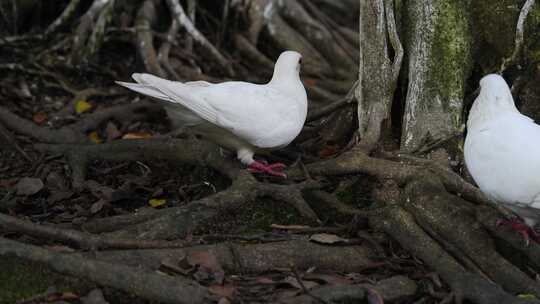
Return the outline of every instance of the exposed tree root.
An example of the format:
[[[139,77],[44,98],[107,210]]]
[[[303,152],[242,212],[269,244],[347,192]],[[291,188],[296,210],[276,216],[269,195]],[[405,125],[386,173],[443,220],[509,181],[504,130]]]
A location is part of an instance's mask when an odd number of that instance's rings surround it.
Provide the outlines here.
[[[204,47],[216,60],[225,70],[229,76],[234,76],[235,73],[229,61],[214,47],[194,25],[185,12],[178,0],[167,0],[167,3],[170,9],[172,16],[189,34],[193,39]]]
[[[183,257],[203,252],[207,252],[215,256],[225,271],[233,273],[262,273],[279,269],[290,269],[292,265],[298,269],[306,270],[314,266],[323,271],[359,272],[369,268],[375,263],[370,259],[371,252],[364,246],[328,246],[318,245],[304,238],[296,240],[256,244],[226,243],[221,243],[174,249],[123,250],[119,251],[111,250],[92,253],[85,253],[85,255],[94,255],[97,259],[112,263],[120,263],[138,267],[145,267],[156,271],[160,266],[162,261],[168,258],[179,260]]]
[[[396,301],[414,295],[417,289],[416,284],[408,278],[401,276],[397,276],[382,280],[374,284],[345,285],[322,287],[310,291],[311,295],[303,295],[296,297],[284,301],[284,303],[290,303],[309,304],[307,303],[319,304],[321,300],[327,303],[358,301],[369,301],[373,297],[380,296],[383,301],[388,302]]]
[[[191,139],[161,140],[127,140],[98,145],[36,145],[38,149],[55,153],[63,153],[67,155],[73,172],[73,185],[77,188],[83,188],[84,184],[88,162],[96,159],[107,160],[154,160],[158,159],[171,160],[182,163],[206,165],[220,172],[233,180],[231,188],[181,207],[169,208],[164,212],[159,211],[143,216],[134,215],[136,225],[125,227],[122,231],[111,233],[116,237],[134,237],[144,239],[166,239],[185,236],[202,225],[210,219],[218,215],[220,210],[227,209],[231,210],[239,208],[242,204],[262,196],[270,197],[290,204],[303,216],[312,220],[317,220],[317,216],[301,195],[301,190],[320,187],[316,181],[308,181],[300,184],[280,185],[257,182],[251,175],[235,166],[236,164],[226,160],[219,152],[217,147],[207,142]]]
[[[84,258],[69,254],[56,252],[31,245],[21,243],[0,237],[0,256],[14,255],[23,259],[45,264],[52,269],[60,273],[86,279],[107,286],[113,287],[144,298],[172,304],[183,303],[202,303],[213,298],[206,288],[186,279],[179,277],[171,277],[162,275],[142,269],[132,267]]]
[[[416,223],[415,217],[405,210],[394,201],[392,205],[385,208],[382,214],[370,218],[371,225],[386,232],[395,239],[410,252],[421,259],[438,272],[441,276],[451,287],[456,296],[457,303],[461,303],[463,299],[471,300],[477,303],[535,303],[540,302],[535,300],[531,302],[517,298],[507,293],[478,275],[466,270],[434,240]]]
[[[151,26],[154,22],[156,18],[156,0],[146,0],[140,8],[135,21],[136,31],[136,43],[139,56],[143,63],[146,70],[150,73],[155,74],[161,77],[166,77],[166,74],[159,63],[157,54],[153,46],[153,36]]]
[[[142,113],[142,109],[154,109],[154,111],[160,109],[156,105],[143,102],[140,103],[116,106],[112,107],[90,114],[84,118],[73,124],[65,126],[59,129],[52,129],[45,127],[39,126],[10,112],[7,108],[0,107],[0,122],[12,130],[24,135],[32,137],[42,142],[57,143],[89,143],[90,141],[85,133],[95,128],[100,124],[114,118],[121,122],[127,123],[147,116],[148,112]]]

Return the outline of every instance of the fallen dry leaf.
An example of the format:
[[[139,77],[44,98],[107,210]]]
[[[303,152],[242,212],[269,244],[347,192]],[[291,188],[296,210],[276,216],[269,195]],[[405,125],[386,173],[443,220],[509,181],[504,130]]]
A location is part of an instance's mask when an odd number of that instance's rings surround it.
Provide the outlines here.
[[[274,229],[291,230],[300,230],[304,229],[311,228],[310,226],[300,225],[286,225],[272,224],[270,227]]]
[[[159,269],[167,273],[181,274],[186,276],[193,272],[194,271],[194,267],[188,264],[186,260],[186,256],[181,256],[183,257],[177,258],[169,257],[162,260]]]
[[[215,255],[209,252],[192,252],[187,256],[187,260],[189,264],[195,266],[200,266],[194,276],[200,279],[211,279],[219,284],[222,284],[225,276],[225,272],[219,263]]]
[[[33,115],[32,120],[37,124],[43,124],[47,119],[47,114],[43,112],[38,112]]]
[[[145,132],[129,132],[131,133],[126,133],[123,137],[122,135],[122,139],[144,139],[151,138],[152,136],[152,134]]]
[[[317,243],[326,244],[332,244],[346,242],[347,240],[336,235],[332,234],[322,233],[312,235],[311,236],[309,240]]]
[[[99,200],[91,205],[90,210],[91,213],[94,214],[98,212],[103,208],[105,201],[102,199]]]
[[[289,276],[282,280],[282,283],[285,283],[297,289],[303,289],[299,282],[296,278],[292,276]],[[319,286],[319,284],[315,282],[312,281],[302,280],[302,284],[303,284],[305,288],[309,290],[315,287]]]
[[[44,183],[39,178],[35,178],[26,177],[22,178],[21,178],[15,186],[16,191],[17,195],[32,195],[38,192],[44,187]]]
[[[90,140],[94,143],[98,144],[102,142],[102,139],[101,139],[96,131],[91,131],[93,132],[90,132],[88,136]]]
[[[80,100],[76,102],[75,107],[75,111],[78,115],[79,114],[83,113],[89,110],[93,107],[93,105],[84,100]]]
[[[328,145],[319,151],[318,154],[320,158],[324,159],[336,154],[339,152],[339,145],[335,144],[333,145]]]
[[[48,202],[52,204],[66,199],[70,198],[74,193],[70,191],[66,191],[56,190],[52,192],[52,193],[47,199]]]
[[[365,288],[367,293],[367,299],[369,304],[384,304],[383,298],[382,297],[375,289],[369,288]]]
[[[149,203],[149,205],[155,208],[158,207],[162,206],[166,204],[166,200],[164,199],[150,199],[148,203]]]
[[[230,304],[230,302],[227,298],[223,298],[223,297],[219,299],[218,304]]]
[[[107,140],[112,140],[118,138],[122,136],[122,134],[119,130],[117,126],[113,122],[109,121],[106,126],[105,131],[105,132],[107,136]]]
[[[234,294],[235,290],[234,286],[232,284],[228,284],[222,285],[215,284],[208,287],[208,288],[211,293],[224,298],[232,298]]]
[[[342,276],[334,275],[330,274],[316,273],[310,273],[312,274],[307,274],[303,276],[304,279],[318,282],[322,284],[337,285],[349,285],[353,283],[352,281]]]

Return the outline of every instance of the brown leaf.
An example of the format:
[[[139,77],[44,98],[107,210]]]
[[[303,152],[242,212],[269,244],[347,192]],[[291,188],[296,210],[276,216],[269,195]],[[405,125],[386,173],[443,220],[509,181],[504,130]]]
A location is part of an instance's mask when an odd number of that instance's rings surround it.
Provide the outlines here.
[[[321,233],[312,235],[311,236],[309,240],[318,243],[325,244],[329,244],[342,243],[347,241],[347,240],[336,235],[334,234]]]
[[[21,179],[20,179],[18,183],[15,186],[16,191],[17,195],[32,195],[40,191],[44,186],[43,182],[39,178],[35,178],[25,177]]]
[[[288,276],[282,282],[290,285],[295,288],[299,289],[303,289],[299,281],[295,278],[296,277]],[[315,287],[319,286],[319,284],[313,281],[301,280],[305,288],[309,290]]]
[[[218,302],[218,304],[230,304],[230,301],[226,298],[220,298]]]
[[[259,284],[276,284],[277,282],[270,278],[266,277],[257,277],[255,281]]]
[[[63,191],[55,190],[47,199],[48,202],[52,204],[66,199],[70,198],[74,193],[70,191]]]
[[[325,145],[327,146],[320,150],[319,150],[318,154],[320,158],[324,159],[336,154],[339,152],[339,145],[335,144],[332,145]]]
[[[202,279],[213,279],[216,283],[222,284],[224,279],[225,274],[223,269],[219,263],[215,255],[209,252],[192,252],[187,256],[187,260],[189,264],[195,266],[199,266],[196,276]]]
[[[94,214],[98,212],[103,208],[105,201],[102,199],[99,200],[91,205],[90,210],[91,213]]]
[[[47,114],[43,112],[38,112],[33,115],[32,119],[36,124],[40,124],[40,125],[44,123],[47,119]]]
[[[131,133],[126,133],[123,137],[122,135],[122,139],[144,139],[151,138],[152,136],[152,134],[145,132],[129,132]]]
[[[367,294],[367,299],[369,304],[384,304],[384,302],[382,296],[374,289],[370,288],[366,288]]]
[[[117,127],[113,122],[109,121],[106,126],[105,131],[107,138],[108,141],[121,137],[122,135],[122,134]]]
[[[186,261],[186,257],[184,256],[180,258],[177,258],[169,257],[162,260],[159,269],[165,272],[170,273],[181,274],[186,276],[193,272],[194,268],[193,266],[189,265]]]
[[[342,276],[341,276],[330,274],[313,273],[311,274],[307,274],[302,277],[306,280],[309,280],[318,282],[331,285],[349,285],[353,283],[352,281],[347,279]]]
[[[310,228],[310,226],[300,225],[288,225],[272,224],[270,227],[274,229],[289,230],[300,230]]]
[[[208,287],[208,288],[211,293],[224,298],[232,298],[234,294],[235,290],[234,286],[232,284],[228,284],[222,285],[215,284]]]

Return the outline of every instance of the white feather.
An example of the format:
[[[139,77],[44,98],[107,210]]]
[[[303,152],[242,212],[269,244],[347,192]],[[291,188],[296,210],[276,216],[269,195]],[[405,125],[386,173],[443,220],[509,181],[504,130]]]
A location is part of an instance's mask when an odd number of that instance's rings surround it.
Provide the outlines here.
[[[121,85],[139,93],[167,102],[166,110],[175,126],[192,126],[193,130],[224,147],[236,150],[239,160],[248,165],[252,163],[255,151],[263,149],[275,149],[287,146],[300,132],[307,116],[307,95],[299,76],[300,53],[287,51],[281,54],[276,63],[272,79],[269,83],[264,85],[235,81],[212,84],[204,81],[182,82],[171,81],[148,74],[132,74],[133,79],[138,83],[116,82]]]
[[[530,225],[536,224],[540,219],[540,126],[536,124],[528,117],[521,114],[516,108],[509,88],[503,78],[498,75],[493,74],[485,76],[480,82],[481,90],[471,109],[467,123],[468,129],[464,149],[465,161],[468,169],[481,190],[497,202],[505,204],[524,219]]]

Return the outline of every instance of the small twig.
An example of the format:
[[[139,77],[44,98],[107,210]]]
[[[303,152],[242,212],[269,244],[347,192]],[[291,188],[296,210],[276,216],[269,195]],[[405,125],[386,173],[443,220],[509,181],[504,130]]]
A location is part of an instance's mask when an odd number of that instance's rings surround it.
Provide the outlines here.
[[[354,93],[356,89],[359,84],[359,80],[356,80],[355,82],[344,98],[338,100],[328,105],[319,108],[309,112],[306,121],[309,122],[316,120],[350,103],[354,100]]]
[[[510,65],[516,62],[521,52],[523,46],[524,36],[524,26],[526,19],[534,4],[536,0],[527,0],[524,4],[520,12],[517,23],[516,27],[516,31],[514,44],[514,49],[510,57],[504,59],[499,70],[499,74],[502,74],[506,69]]]
[[[4,137],[8,142],[9,143],[27,160],[30,162],[34,162],[33,161],[23,149],[21,148],[13,137],[11,133],[6,129],[4,125],[0,122],[0,135]]]
[[[52,22],[47,28],[44,33],[46,36],[51,34],[55,32],[70,19],[73,17],[76,12],[76,8],[77,8],[80,1],[81,0],[71,0],[70,2],[65,8],[59,17]]]
[[[301,288],[303,292],[311,297],[319,303],[327,304],[329,303],[320,298],[314,295],[307,289],[302,280],[295,265],[291,265],[291,270],[294,276]]]
[[[170,74],[177,80],[181,80],[179,76],[173,68],[169,61],[169,54],[171,46],[177,33],[178,33],[179,25],[177,20],[173,19],[167,33],[165,42],[163,42],[159,49],[157,57],[163,67]]]
[[[196,25],[196,21],[197,1],[195,0],[188,0],[187,7],[187,12],[188,16],[193,24],[194,25]],[[189,35],[186,39],[186,49],[190,52],[194,51],[193,50],[193,37]]]

